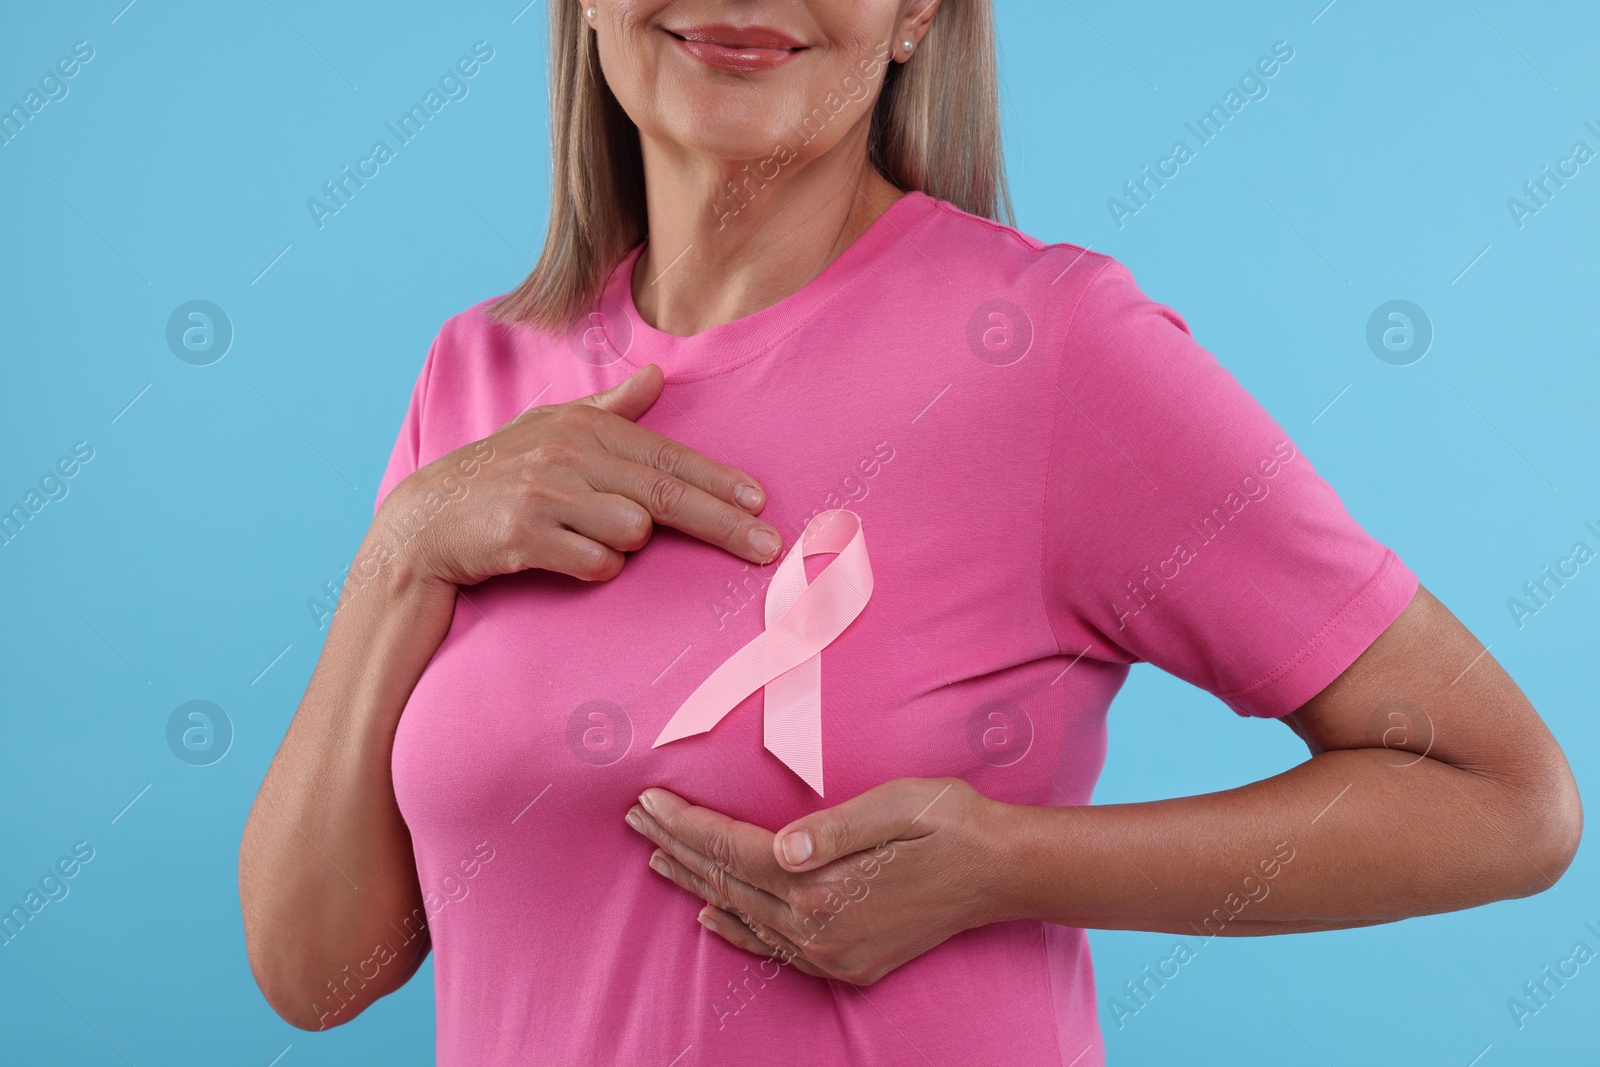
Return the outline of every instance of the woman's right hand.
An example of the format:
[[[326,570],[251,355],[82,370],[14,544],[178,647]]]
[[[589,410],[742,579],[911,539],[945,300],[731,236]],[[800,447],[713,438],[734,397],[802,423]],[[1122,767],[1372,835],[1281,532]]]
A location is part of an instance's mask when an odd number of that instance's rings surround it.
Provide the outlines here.
[[[611,389],[571,402],[528,409],[485,439],[447,454],[404,479],[386,498],[377,517],[414,577],[468,586],[498,575],[530,569],[554,571],[589,581],[605,581],[621,573],[627,553],[644,547],[657,523],[670,526],[760,565],[773,560],[783,545],[777,529],[755,517],[765,504],[765,494],[754,478],[636,423],[661,394],[665,375],[650,363]]]

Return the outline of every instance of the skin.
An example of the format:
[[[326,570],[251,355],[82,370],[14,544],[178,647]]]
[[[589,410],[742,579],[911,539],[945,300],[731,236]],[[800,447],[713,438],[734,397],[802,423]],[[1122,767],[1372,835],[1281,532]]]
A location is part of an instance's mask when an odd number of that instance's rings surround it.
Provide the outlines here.
[[[739,947],[791,961],[799,971],[867,984],[960,931],[1006,918],[1190,933],[1223,906],[1227,934],[1283,932],[1361,925],[1534,892],[1551,884],[1571,860],[1582,827],[1579,801],[1564,757],[1516,686],[1444,607],[1425,592],[1337,681],[1285,721],[1306,740],[1313,758],[1276,778],[1209,796],[1094,808],[1022,808],[987,800],[958,779],[897,780],[771,834],[651,788],[625,818],[652,841],[665,874],[709,902],[701,920]],[[663,390],[661,370],[650,364],[605,394],[529,410],[490,436],[424,466],[389,493],[363,542],[313,677],[259,792],[240,846],[240,890],[250,967],[269,1002],[291,1024],[314,1030],[344,1023],[410,978],[429,950],[415,860],[389,775],[394,731],[410,693],[475,582],[525,569],[546,569],[597,583],[615,578],[661,522],[760,564],[782,551],[776,530],[758,518],[766,496],[752,478],[634,424]],[[866,160],[868,120],[883,72],[730,220],[714,208],[745,164],[764,159],[807,110],[889,41],[892,61],[906,61],[937,12],[938,0],[595,0],[601,64],[614,93],[641,130],[651,237],[632,278],[636,305],[654,327],[688,336],[761,310],[803,288],[901,195]],[[683,57],[666,30],[710,22],[774,26],[805,42],[808,51],[778,70],[747,76],[712,70]],[[361,967],[379,943],[397,950],[370,975]],[[1282,841],[1294,851],[1269,879],[1263,867]],[[1398,724],[1382,709],[1402,698],[1411,705]],[[418,516],[410,537],[393,533],[400,519]],[[783,850],[807,834],[809,857]]]

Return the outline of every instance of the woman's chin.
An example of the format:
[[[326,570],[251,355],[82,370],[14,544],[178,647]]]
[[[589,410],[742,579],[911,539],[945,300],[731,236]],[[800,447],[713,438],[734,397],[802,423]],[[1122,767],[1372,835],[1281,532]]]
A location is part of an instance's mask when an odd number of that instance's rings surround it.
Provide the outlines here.
[[[658,136],[668,143],[698,155],[715,160],[760,161],[773,156],[780,146],[787,146],[789,156],[800,146],[804,137],[797,137],[789,127],[773,122],[772,112],[740,107],[736,116],[730,116],[727,108],[710,112],[698,112],[698,116],[686,121],[665,123],[658,130]]]

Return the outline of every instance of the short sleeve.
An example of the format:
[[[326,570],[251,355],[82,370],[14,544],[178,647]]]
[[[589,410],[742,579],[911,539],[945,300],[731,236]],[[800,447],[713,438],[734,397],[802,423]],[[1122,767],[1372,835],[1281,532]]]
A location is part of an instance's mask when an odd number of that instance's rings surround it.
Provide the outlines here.
[[[1319,692],[1362,653],[1411,601],[1419,580],[1395,553],[1360,527],[1287,433],[1192,336],[1180,315],[1145,296],[1124,266],[1108,259],[1084,289],[1064,344],[1046,493],[1043,574],[1046,611],[1062,652],[1124,663],[1146,661],[1219,697],[1239,715],[1273,717],[1290,713]]]
[[[375,514],[391,490],[420,466],[423,406],[440,341],[437,336],[429,349],[413,387],[408,405],[377,492],[374,507]]]

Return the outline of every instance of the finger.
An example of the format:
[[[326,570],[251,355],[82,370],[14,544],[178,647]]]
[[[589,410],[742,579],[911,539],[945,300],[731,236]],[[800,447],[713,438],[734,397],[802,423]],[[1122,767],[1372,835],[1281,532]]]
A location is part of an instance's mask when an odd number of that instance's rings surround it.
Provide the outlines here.
[[[716,461],[650,430],[635,426],[633,434],[619,425],[609,428],[609,437],[602,438],[607,447],[620,446],[618,453],[645,464],[665,469],[651,459],[665,449],[665,458],[684,465],[682,469],[668,472],[752,513],[759,512],[765,503],[765,494],[757,483],[743,472]],[[615,414],[634,424],[658,399],[664,386],[664,372],[651,362],[616,386],[576,401]],[[673,448],[675,444],[688,455],[679,457]]]
[[[786,904],[723,872],[719,872],[679,844],[677,852],[661,847],[651,855],[650,865],[653,870],[714,906],[747,917],[769,931],[774,930],[785,919],[788,909]]]
[[[540,535],[546,540],[538,555],[540,569],[566,574],[584,581],[608,581],[620,573],[626,560],[623,553],[607,545],[568,529],[559,528],[547,531]]]
[[[622,552],[634,552],[644,547],[650,539],[654,524],[648,511],[635,501],[615,493],[586,494],[570,505],[557,506],[554,517],[570,530]]]
[[[664,385],[664,373],[659,366],[649,362],[612,388],[579,399],[576,403],[588,404],[608,411],[632,422],[642,416],[658,398]]]
[[[736,947],[758,956],[771,957],[779,961],[780,965],[791,965],[804,973],[817,977],[828,977],[800,954],[797,948],[780,935],[772,934],[778,943],[769,943],[744,923],[740,917],[708,903],[696,918],[701,924]]]
[[[624,496],[644,507],[654,522],[675,528],[757,564],[766,564],[780,552],[783,542],[776,528],[694,484],[658,468],[604,452],[595,459],[587,473],[588,484],[598,492]],[[681,469],[685,464],[674,460],[666,465]]]
[[[596,425],[596,432],[603,445],[615,454],[688,483],[720,500],[733,504],[749,513],[758,513],[765,504],[765,494],[755,479],[734,467],[717,461],[669,437],[628,421],[605,420]]]
[[[954,783],[940,779],[900,779],[883,784],[837,806],[812,813],[780,829],[773,839],[773,854],[780,869],[795,872],[811,871],[846,855],[871,849],[891,840],[907,840],[923,836],[934,830],[929,816]]]
[[[636,807],[630,810],[627,822],[659,847],[658,854],[665,854],[664,858],[674,861],[693,877],[694,883],[685,887],[701,894],[708,902],[750,914],[769,925],[774,925],[786,920],[791,911],[786,900],[754,885],[734,871],[729,864],[700,852],[668,833],[648,812]]]
[[[690,804],[666,789],[651,788],[643,791],[639,800],[647,823],[652,821],[661,827],[669,838],[724,867],[734,876],[766,892],[782,897],[793,887],[795,879],[774,860],[773,835],[762,827],[733,819],[719,812]]]

